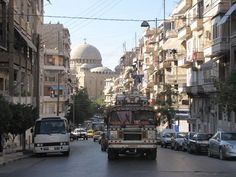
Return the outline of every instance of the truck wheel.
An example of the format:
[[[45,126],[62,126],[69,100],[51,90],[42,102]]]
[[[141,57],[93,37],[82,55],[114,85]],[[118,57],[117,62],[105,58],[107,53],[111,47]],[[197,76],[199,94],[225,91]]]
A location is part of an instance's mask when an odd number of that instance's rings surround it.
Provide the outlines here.
[[[153,150],[148,151],[146,155],[147,155],[147,159],[152,160],[156,160],[157,152],[157,150],[155,149]]]
[[[69,156],[70,152],[69,150],[65,152],[63,152],[64,157],[65,156]]]
[[[108,160],[115,160],[117,155],[116,154],[115,152],[110,149],[108,149]]]

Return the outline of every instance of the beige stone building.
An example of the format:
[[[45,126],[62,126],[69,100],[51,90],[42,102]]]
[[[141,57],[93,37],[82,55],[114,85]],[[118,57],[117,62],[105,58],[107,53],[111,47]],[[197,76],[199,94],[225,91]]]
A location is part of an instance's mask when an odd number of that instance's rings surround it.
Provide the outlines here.
[[[61,24],[43,24],[40,30],[42,37],[43,50],[42,51],[43,55],[41,59],[40,68],[41,68],[40,73],[40,115],[60,115],[64,116],[67,112],[69,104],[71,89],[72,91],[72,86],[70,82],[69,64],[70,52],[70,35],[68,29]]]
[[[235,70],[236,66],[236,39],[235,35],[236,27],[236,1],[220,0],[181,0],[173,10],[171,15],[155,29],[148,27],[140,40],[138,46],[134,48],[135,55],[133,61],[138,73],[143,75],[142,83],[140,89],[150,100],[150,103],[154,102],[159,99],[166,99],[159,96],[163,90],[165,85],[170,85],[181,93],[181,98],[177,98],[172,106],[177,110],[185,110],[188,115],[189,130],[193,131],[214,132],[218,129],[229,130],[235,130],[236,124],[236,120],[235,113],[226,111],[216,103],[215,98],[218,93],[215,86],[216,81],[224,82],[231,71]],[[113,81],[113,87],[117,88],[122,87],[121,76]],[[107,85],[112,85],[110,79]]]
[[[105,84],[105,80],[108,78],[112,78],[117,76],[115,72],[108,68],[103,66],[102,63],[102,58],[100,53],[98,49],[90,44],[85,43],[83,44],[78,46],[72,49],[71,53],[70,64],[70,69],[72,80],[75,90],[81,88],[86,88],[90,99],[95,100],[104,96],[103,92]]]

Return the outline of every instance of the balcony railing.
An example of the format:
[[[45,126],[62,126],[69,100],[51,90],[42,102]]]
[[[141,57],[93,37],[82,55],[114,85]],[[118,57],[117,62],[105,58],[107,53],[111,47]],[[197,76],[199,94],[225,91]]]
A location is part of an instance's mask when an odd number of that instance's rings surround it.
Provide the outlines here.
[[[176,8],[175,8],[173,13],[176,14],[182,14],[186,12],[192,5],[192,0],[181,0],[181,1]]]
[[[184,40],[185,39],[191,36],[192,32],[191,34],[191,30],[190,26],[184,26],[178,30],[178,39]]]
[[[188,68],[192,67],[193,62],[191,60],[187,60],[186,56],[185,58],[178,60],[178,66],[179,66],[183,68]]]
[[[197,18],[194,19],[196,20],[193,20],[190,26],[192,31],[197,31],[203,28],[203,19]]]

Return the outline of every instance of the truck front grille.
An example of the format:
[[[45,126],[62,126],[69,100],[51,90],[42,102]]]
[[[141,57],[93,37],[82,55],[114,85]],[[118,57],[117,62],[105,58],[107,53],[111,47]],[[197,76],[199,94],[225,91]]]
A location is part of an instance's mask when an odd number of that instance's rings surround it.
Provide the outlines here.
[[[124,134],[124,140],[141,140],[141,134]]]

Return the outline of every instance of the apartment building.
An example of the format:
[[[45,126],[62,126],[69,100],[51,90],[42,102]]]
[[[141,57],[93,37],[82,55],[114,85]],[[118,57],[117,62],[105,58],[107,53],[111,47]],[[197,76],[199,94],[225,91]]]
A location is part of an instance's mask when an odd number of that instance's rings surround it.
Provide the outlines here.
[[[235,22],[231,19],[235,19],[235,4],[233,5],[233,1],[219,0],[207,0],[203,1],[195,0],[182,0],[175,10],[174,14],[183,17],[185,26],[181,29],[178,30],[178,38],[186,38],[186,55],[183,60],[178,63],[187,69],[187,82],[186,92],[188,93],[190,100],[190,106],[192,125],[192,130],[197,131],[210,132],[214,132],[218,129],[231,130],[235,130],[235,117],[234,113],[226,113],[216,102],[216,95],[218,94],[215,86],[215,82],[219,82],[225,81],[230,72],[234,67],[234,50],[235,43],[233,42],[235,37]]]
[[[70,94],[72,90],[72,86],[70,82],[69,62],[70,56],[70,35],[68,29],[63,26],[64,25],[57,23],[59,24],[43,24],[40,30],[42,37],[43,53],[43,57],[40,64],[41,68],[40,73],[40,115],[60,115],[64,116],[66,114],[69,104]]]
[[[23,0],[19,1],[9,0],[1,0],[0,3],[0,70],[0,93],[2,94],[11,102],[23,104],[31,104],[36,106],[38,98],[38,89],[37,91],[38,83],[38,67],[39,56],[38,58],[39,35],[36,27],[42,23],[43,1],[39,0],[33,1]]]
[[[176,100],[171,106],[176,110],[185,111],[188,115],[189,130],[193,131],[208,132],[214,133],[217,129],[231,130],[235,130],[236,124],[235,113],[225,110],[217,104],[216,99],[218,92],[215,85],[216,82],[224,82],[229,75],[231,71],[235,70],[236,66],[236,1],[220,0],[182,0],[173,10],[171,15],[155,29],[148,27],[139,42],[138,47],[133,48],[136,56],[133,60],[138,73],[143,75],[140,91],[147,95],[151,104],[155,104],[157,100],[164,100],[160,93],[164,91],[166,85],[170,85],[180,93],[181,97],[177,98],[171,97]]]

